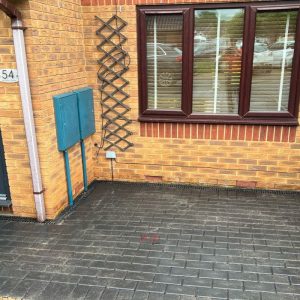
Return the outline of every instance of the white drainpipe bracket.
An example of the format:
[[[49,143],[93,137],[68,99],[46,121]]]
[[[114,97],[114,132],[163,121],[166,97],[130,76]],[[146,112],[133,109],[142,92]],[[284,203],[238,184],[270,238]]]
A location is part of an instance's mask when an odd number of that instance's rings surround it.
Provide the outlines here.
[[[32,177],[33,189],[37,218],[38,222],[44,222],[46,219],[44,199],[44,191],[41,178],[40,164],[37,145],[35,128],[32,105],[32,100],[31,96],[28,72],[24,36],[24,28],[20,19],[12,19],[12,25],[14,45],[18,72],[20,93],[21,97],[27,143]]]

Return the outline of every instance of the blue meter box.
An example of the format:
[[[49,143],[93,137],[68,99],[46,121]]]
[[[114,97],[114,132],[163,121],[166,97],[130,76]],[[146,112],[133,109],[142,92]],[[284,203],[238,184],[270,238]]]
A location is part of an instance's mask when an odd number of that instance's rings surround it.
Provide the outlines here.
[[[79,114],[79,122],[81,139],[84,139],[89,136],[95,133],[95,122],[94,109],[93,94],[93,90],[90,88],[85,88],[78,90],[74,91],[77,95]]]
[[[78,110],[77,95],[74,93],[68,93],[59,95],[53,97],[54,103],[57,137],[59,151],[64,151],[71,147],[80,141],[80,127],[79,123]]]

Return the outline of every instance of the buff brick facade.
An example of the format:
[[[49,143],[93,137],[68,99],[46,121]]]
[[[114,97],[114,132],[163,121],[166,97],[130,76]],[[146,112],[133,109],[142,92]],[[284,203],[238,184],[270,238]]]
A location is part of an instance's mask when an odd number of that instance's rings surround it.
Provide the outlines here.
[[[134,146],[123,152],[116,150],[117,158],[113,164],[115,180],[126,181],[152,181],[168,183],[186,183],[204,185],[233,186],[269,189],[300,190],[300,128],[295,126],[188,124],[169,122],[139,122],[137,35],[136,4],[184,3],[180,1],[163,1],[119,0],[117,8],[118,15],[128,23],[122,33],[129,39],[123,47],[130,53],[131,63],[125,77],[130,83],[126,90],[130,97],[126,103],[131,109],[127,115],[132,121],[129,128],[134,134],[129,138]],[[57,149],[53,96],[87,86],[94,88],[96,134],[86,140],[88,173],[88,181],[111,179],[111,168],[110,161],[106,159],[104,150],[97,151],[93,143],[101,143],[102,129],[99,84],[97,77],[99,52],[96,47],[101,42],[95,33],[100,24],[95,15],[107,21],[116,11],[115,2],[110,0],[67,0],[49,1],[25,0],[13,2],[22,14],[22,19],[26,27],[25,38],[31,90],[43,184],[45,189],[45,202],[47,218],[52,219],[68,205],[67,189],[63,156]],[[0,121],[2,133],[14,215],[21,216],[35,217],[35,211],[27,146],[18,83],[10,84],[0,83]],[[16,68],[10,18],[0,11],[0,68]],[[72,174],[73,192],[74,198],[83,191],[80,148],[77,144],[69,150]]]
[[[130,82],[128,91],[131,96],[128,103],[131,108],[130,117],[133,121],[130,129],[134,133],[131,141],[134,143],[134,147],[123,153],[119,153],[115,167],[115,178],[119,180],[173,182],[212,185],[251,187],[271,189],[287,189],[298,190],[300,186],[300,172],[299,155],[300,131],[298,127],[280,126],[227,125],[164,123],[148,123],[138,122],[138,89],[136,11],[136,4],[159,4],[183,3],[175,1],[162,1],[154,2],[130,1],[120,3],[118,15],[129,23],[123,32],[128,38],[128,42],[125,47],[131,57],[131,65],[127,77]],[[99,40],[95,34],[99,24],[93,17],[98,14],[103,19],[109,19],[115,12],[115,5],[109,5],[110,1],[94,1],[82,0],[83,19],[88,80],[89,85],[94,87],[96,95],[99,99],[97,77],[95,76],[98,67],[95,61],[99,55],[96,49]],[[102,155],[95,167],[95,178],[109,180],[110,176],[109,164]],[[95,136],[95,140],[100,140],[100,134]],[[98,124],[101,124],[98,113]],[[201,1],[205,2],[219,2],[217,1]]]
[[[51,4],[47,1],[23,1],[16,6],[21,12],[24,24],[27,28],[25,32],[25,39],[31,90],[41,167],[42,179],[45,190],[45,203],[47,218],[53,218],[68,205],[68,200],[63,155],[57,149],[55,122],[52,96],[78,89],[87,85],[82,28],[82,17],[80,1],[59,1]],[[22,111],[19,93],[18,84],[8,84],[1,83],[1,108],[1,127],[3,136],[5,153],[7,162],[10,188],[12,196],[12,207],[14,215],[20,216],[35,217],[35,210],[31,182],[31,177],[28,159],[28,153],[22,117]],[[3,68],[15,67],[15,60],[13,50],[12,32],[9,18],[1,12],[1,37],[6,43],[1,48],[1,64]],[[69,152],[72,173],[73,193],[75,197],[83,190],[81,161],[80,156],[80,145],[74,145]],[[89,137],[86,142],[86,147],[89,183],[94,180],[92,153],[92,141]]]

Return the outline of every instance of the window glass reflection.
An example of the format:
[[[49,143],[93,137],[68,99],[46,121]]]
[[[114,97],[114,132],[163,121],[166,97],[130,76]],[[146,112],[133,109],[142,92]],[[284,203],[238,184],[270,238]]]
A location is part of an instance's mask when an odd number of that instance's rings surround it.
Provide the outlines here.
[[[218,9],[216,10],[195,10],[194,52],[193,79],[193,112],[203,113],[224,114],[238,114],[238,109],[242,53],[243,26],[244,20],[244,9]]]
[[[288,110],[288,106],[292,67],[294,51],[297,15],[296,11],[288,12],[261,12],[257,14],[255,38],[255,46],[253,58],[253,69],[250,106],[250,111],[264,111],[279,112]]]
[[[177,110],[181,109],[182,72],[182,33],[183,15],[156,15],[154,16],[147,16],[147,69],[148,91],[148,109],[168,109]]]

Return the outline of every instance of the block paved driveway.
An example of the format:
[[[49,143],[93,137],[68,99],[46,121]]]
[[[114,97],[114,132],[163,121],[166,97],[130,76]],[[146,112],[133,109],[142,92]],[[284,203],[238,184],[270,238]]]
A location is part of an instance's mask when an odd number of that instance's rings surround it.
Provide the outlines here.
[[[188,188],[153,185],[117,183],[97,183],[88,198],[82,200],[74,211],[62,221],[56,224],[42,224],[0,221],[0,296],[6,296],[27,299],[135,299],[139,300],[150,299],[190,300],[195,299],[300,299],[300,195],[295,193],[286,193],[254,192],[234,190],[197,188]]]

